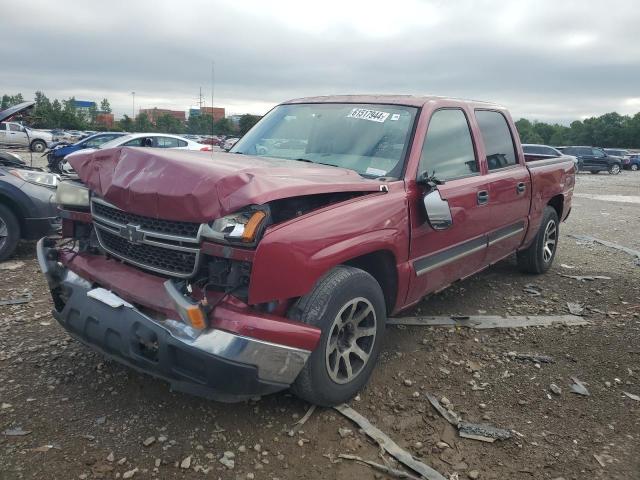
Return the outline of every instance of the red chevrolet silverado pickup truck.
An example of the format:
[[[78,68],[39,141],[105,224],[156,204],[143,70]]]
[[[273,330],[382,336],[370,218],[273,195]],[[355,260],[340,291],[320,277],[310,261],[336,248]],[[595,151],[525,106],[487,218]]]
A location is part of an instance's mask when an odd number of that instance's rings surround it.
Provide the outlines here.
[[[38,260],[50,286],[58,322],[81,342],[124,364],[168,381],[174,389],[228,402],[289,388],[301,398],[320,405],[335,405],[349,399],[366,384],[382,347],[386,318],[419,302],[422,298],[515,253],[519,267],[526,272],[542,274],[552,265],[559,238],[559,223],[569,215],[575,178],[574,163],[569,156],[526,163],[515,126],[507,110],[494,104],[436,97],[392,96],[334,96],[292,100],[275,107],[227,153],[208,154],[154,149],[119,148],[75,154],[68,159],[78,177],[59,183],[57,197],[63,219],[62,239],[44,237],[37,246]]]

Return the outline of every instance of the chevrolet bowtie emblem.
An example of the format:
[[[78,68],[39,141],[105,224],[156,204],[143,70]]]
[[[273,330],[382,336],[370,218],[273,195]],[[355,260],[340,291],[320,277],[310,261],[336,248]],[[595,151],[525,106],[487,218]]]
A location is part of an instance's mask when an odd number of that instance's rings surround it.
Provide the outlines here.
[[[140,231],[140,227],[138,225],[128,224],[125,226],[120,228],[120,235],[126,239],[133,244],[138,244],[143,240],[144,236],[143,232]]]

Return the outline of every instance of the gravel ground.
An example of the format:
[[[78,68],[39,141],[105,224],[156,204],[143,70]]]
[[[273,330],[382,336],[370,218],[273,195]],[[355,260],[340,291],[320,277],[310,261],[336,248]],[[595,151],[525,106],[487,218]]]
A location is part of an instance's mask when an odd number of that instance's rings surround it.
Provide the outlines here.
[[[630,255],[596,244],[579,244],[567,234],[586,234],[640,250],[640,173],[625,172],[618,176],[579,174],[572,215],[561,229],[561,244],[552,270],[542,277],[519,274],[511,258],[426,300],[407,314],[568,314],[567,301],[583,303],[589,326],[484,330],[389,326],[383,355],[369,385],[350,405],[416,457],[451,479],[640,479],[640,402],[622,393],[640,394],[640,269]],[[356,426],[333,409],[317,409],[301,428],[293,425],[310,406],[285,393],[230,406],[170,392],[166,384],[108,361],[69,338],[50,315],[51,302],[34,258],[34,244],[22,244],[13,260],[23,264],[15,270],[0,270],[0,299],[32,294],[27,304],[0,306],[0,479],[143,478],[298,479],[385,478],[368,467],[336,456],[349,454],[398,467],[389,456],[380,457],[378,449]],[[486,423],[516,431],[511,439],[489,443],[462,438],[428,403],[425,393],[449,399],[452,409],[469,421]],[[508,352],[552,355],[554,363],[537,363],[515,360]],[[591,396],[570,393],[571,375],[584,382]],[[560,275],[607,275],[611,280],[577,281]],[[525,293],[524,288],[539,290],[539,297]],[[551,383],[560,387],[557,394],[550,390]]]

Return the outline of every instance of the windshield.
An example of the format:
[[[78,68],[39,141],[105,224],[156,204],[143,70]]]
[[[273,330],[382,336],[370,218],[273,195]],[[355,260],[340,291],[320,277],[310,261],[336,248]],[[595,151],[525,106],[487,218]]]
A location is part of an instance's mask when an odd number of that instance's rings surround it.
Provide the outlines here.
[[[128,140],[133,138],[133,135],[124,135],[104,143],[98,146],[97,148],[104,149],[110,148],[122,145],[122,144],[127,142]]]
[[[412,107],[396,105],[354,104],[289,104],[276,107],[242,138],[230,152],[235,153],[298,160],[330,165],[354,170],[364,177],[374,178],[385,177],[400,177],[417,110]]]

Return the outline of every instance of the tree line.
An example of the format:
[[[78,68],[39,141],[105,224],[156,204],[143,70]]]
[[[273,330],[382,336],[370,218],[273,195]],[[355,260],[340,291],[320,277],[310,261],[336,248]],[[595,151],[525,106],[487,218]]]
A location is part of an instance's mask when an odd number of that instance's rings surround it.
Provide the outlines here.
[[[248,114],[242,116],[237,127],[227,117],[214,121],[211,115],[190,116],[186,123],[168,114],[159,115],[154,126],[146,114],[142,113],[133,118],[127,115],[115,122],[110,129],[98,121],[98,113],[111,113],[111,105],[106,97],[100,103],[100,107],[92,106],[87,109],[77,108],[74,97],[61,101],[57,99],[51,100],[42,92],[35,92],[35,107],[29,115],[28,124],[34,128],[80,130],[142,132],[155,132],[179,134],[222,135],[238,134],[243,136],[261,117]],[[25,101],[22,93],[13,95],[3,94],[0,101],[0,111],[9,107]]]

